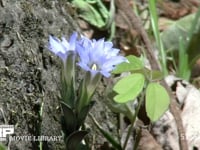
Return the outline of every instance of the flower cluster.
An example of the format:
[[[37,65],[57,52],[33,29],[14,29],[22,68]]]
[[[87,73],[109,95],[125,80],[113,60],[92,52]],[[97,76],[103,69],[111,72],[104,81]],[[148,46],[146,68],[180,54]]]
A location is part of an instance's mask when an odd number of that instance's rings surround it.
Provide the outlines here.
[[[73,33],[68,42],[64,37],[60,41],[57,37],[49,36],[49,42],[48,49],[61,58],[63,62],[63,68],[61,71],[61,86],[60,91],[61,95],[60,100],[61,106],[63,113],[61,124],[63,129],[67,149],[71,149],[68,147],[71,147],[70,143],[75,143],[80,142],[85,135],[89,132],[84,130],[80,128],[84,123],[85,119],[94,103],[92,100],[92,98],[102,76],[109,77],[111,76],[111,72],[117,64],[127,61],[125,57],[119,55],[119,49],[113,48],[112,42],[105,42],[104,39],[96,40],[91,40],[83,36],[78,40],[78,33]],[[77,65],[81,67],[86,73],[77,88],[77,84],[75,82],[76,76],[75,72],[76,60],[78,60]]]
[[[48,45],[49,50],[56,54],[58,56],[65,62],[67,58],[69,50],[70,51],[74,51],[78,54],[79,58],[79,60],[78,64],[83,70],[88,71],[92,73],[92,75],[99,73],[106,77],[110,77],[110,72],[114,69],[116,65],[121,63],[125,61],[127,61],[125,57],[117,55],[119,54],[119,49],[117,49],[113,48],[113,46],[112,42],[105,42],[104,39],[96,40],[91,40],[84,36],[82,36],[78,41],[77,37],[77,33],[73,33],[69,40],[69,43],[63,36],[62,41],[61,41],[55,37],[51,36],[49,38],[49,47]]]

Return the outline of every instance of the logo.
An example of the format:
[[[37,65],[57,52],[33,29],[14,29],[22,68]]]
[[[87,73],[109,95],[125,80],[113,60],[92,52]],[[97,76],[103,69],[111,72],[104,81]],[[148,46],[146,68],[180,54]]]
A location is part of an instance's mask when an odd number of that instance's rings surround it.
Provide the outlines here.
[[[63,137],[62,135],[60,136],[50,136],[42,135],[38,136],[30,135],[23,135],[15,136],[17,135],[12,135],[10,134],[14,134],[14,125],[0,125],[0,142],[3,141],[8,141],[6,140],[13,141],[61,141]]]
[[[15,133],[14,132],[14,125],[0,125],[0,141],[6,141],[7,134],[8,135]]]

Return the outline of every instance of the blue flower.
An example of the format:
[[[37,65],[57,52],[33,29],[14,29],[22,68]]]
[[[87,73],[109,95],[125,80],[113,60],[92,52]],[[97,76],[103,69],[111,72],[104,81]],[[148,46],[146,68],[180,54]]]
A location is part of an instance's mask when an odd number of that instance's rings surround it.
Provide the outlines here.
[[[78,52],[80,59],[80,60],[78,63],[79,66],[83,69],[87,71],[89,71],[94,75],[98,73],[100,73],[104,76],[106,77],[110,77],[111,73],[110,73],[114,68],[115,70],[115,66],[123,62],[127,61],[127,59],[125,57],[117,55],[119,54],[119,49],[117,49],[113,48],[113,46],[112,42],[105,42],[104,39],[96,40],[91,40],[85,37],[82,37],[80,41],[77,43],[76,47],[76,51]]]
[[[61,42],[58,38],[51,36],[49,36],[49,40],[48,49],[54,53],[54,54],[58,56],[65,62],[69,51],[75,51],[76,44],[77,38],[77,34],[75,31],[70,38],[69,41],[69,42],[63,37],[62,36],[62,40]]]

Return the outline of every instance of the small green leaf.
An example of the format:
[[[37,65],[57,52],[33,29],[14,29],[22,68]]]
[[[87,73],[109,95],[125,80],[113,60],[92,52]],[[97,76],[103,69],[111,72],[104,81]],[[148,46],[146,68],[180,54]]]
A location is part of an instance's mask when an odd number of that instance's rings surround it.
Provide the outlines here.
[[[6,150],[7,149],[2,142],[1,144],[0,142],[0,150]]]
[[[139,94],[142,90],[143,88],[145,79],[143,75],[139,73],[134,73],[136,74],[132,74],[124,78],[117,82],[113,89],[114,91],[118,93],[118,95],[114,97],[114,100],[118,103],[125,103],[129,101],[134,100]]]
[[[95,103],[95,101],[91,101],[87,106],[83,107],[81,111],[78,115],[77,122],[78,122],[77,125],[79,127],[84,123],[85,119],[87,116],[90,110],[93,106]]]
[[[144,74],[151,80],[160,80],[165,77],[164,76],[164,75],[161,71],[157,70],[150,70],[146,68],[143,69],[143,74]]]
[[[170,100],[169,96],[165,88],[158,83],[149,83],[146,90],[146,108],[147,114],[151,121],[153,121],[153,122],[158,120],[168,108],[170,101]]]
[[[118,74],[124,72],[134,71],[135,70],[139,70],[143,68],[144,67],[142,61],[141,62],[140,58],[137,57],[132,55],[130,55],[126,57],[128,59],[129,63],[125,62],[118,65],[117,65],[116,69],[111,73]]]
[[[164,48],[167,50],[178,50],[179,48],[179,39],[181,36],[184,40],[184,42],[189,42],[186,39],[188,38],[191,26],[192,26],[193,19],[195,18],[195,14],[190,14],[192,15],[187,15],[187,16],[180,19],[176,21],[170,21],[168,24],[170,25],[166,30],[161,33],[161,38],[163,42]],[[174,38],[171,38],[172,37]]]
[[[77,9],[78,7],[79,12],[79,16],[90,23],[91,24],[97,27],[97,28],[101,28],[105,26],[106,22],[106,20],[109,16],[108,12],[103,6],[101,3],[101,1],[93,1],[77,0],[73,0],[72,2]]]
[[[121,146],[119,142],[115,140],[114,136],[111,136],[113,135],[105,130],[104,129],[104,128],[100,126],[100,125],[92,115],[90,113],[90,116],[93,122],[96,126],[97,128],[102,134],[109,142],[111,145],[112,143],[112,146],[118,150],[122,150]]]
[[[65,124],[65,129],[67,133],[71,133],[75,130],[77,126],[77,122],[76,117],[72,109],[65,103],[61,101],[61,104],[64,116]]]
[[[131,109],[134,104],[134,100],[133,102],[131,101],[127,103],[117,103],[114,101],[113,100],[113,99],[116,94],[114,91],[110,93],[107,96],[107,97],[109,100],[106,104],[112,112],[116,113],[120,113],[127,117],[128,119],[132,121],[135,113],[135,110],[133,109]]]

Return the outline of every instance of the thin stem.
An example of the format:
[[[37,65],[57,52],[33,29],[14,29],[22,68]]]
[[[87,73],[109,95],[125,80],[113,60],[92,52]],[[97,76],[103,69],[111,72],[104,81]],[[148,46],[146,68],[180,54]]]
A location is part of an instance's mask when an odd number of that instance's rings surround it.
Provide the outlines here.
[[[143,101],[143,97],[142,95],[141,99],[140,99],[136,110],[132,121],[131,124],[130,129],[129,127],[128,133],[125,140],[123,147],[123,150],[125,150],[129,139],[133,129],[135,121],[139,111],[141,105]],[[126,105],[128,108],[129,110],[129,107],[127,105],[126,103]]]
[[[142,131],[140,127],[139,130],[137,133],[134,145],[133,150],[137,150],[137,148],[139,144],[141,136],[141,133]]]
[[[43,115],[44,103],[43,99],[42,97],[42,101],[39,114],[40,120],[39,132],[40,132],[39,134],[41,135],[41,129],[42,119]],[[43,143],[41,140],[39,143],[39,149],[42,150],[43,149],[42,146],[43,148]]]
[[[115,140],[111,135],[111,134],[104,130],[99,124],[90,112],[89,115],[88,115],[99,130],[103,135],[112,145],[114,147],[118,150],[122,150],[121,146],[118,141]]]
[[[149,8],[151,17],[149,18],[151,18],[151,22],[153,31],[156,41],[157,44],[159,49],[161,60],[162,70],[165,76],[166,75],[168,74],[166,60],[166,53],[163,46],[163,43],[162,43],[159,31],[158,22],[158,17],[156,7],[156,0],[150,0],[149,3]]]

